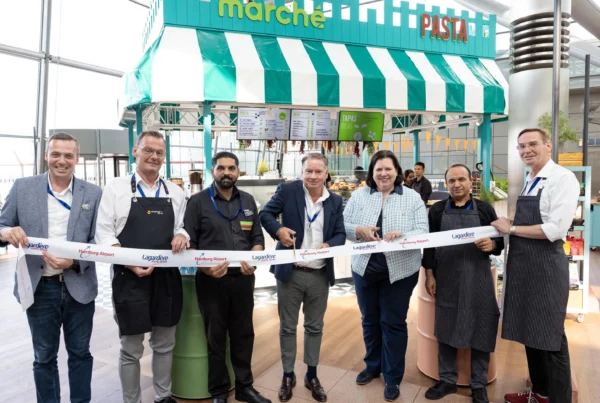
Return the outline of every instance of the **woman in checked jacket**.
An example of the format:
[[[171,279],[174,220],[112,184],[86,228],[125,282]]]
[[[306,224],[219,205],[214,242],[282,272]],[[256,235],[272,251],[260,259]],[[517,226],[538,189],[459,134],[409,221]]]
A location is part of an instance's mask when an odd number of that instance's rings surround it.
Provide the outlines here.
[[[365,360],[366,368],[357,376],[356,383],[363,386],[382,373],[386,384],[383,397],[388,401],[395,401],[400,395],[399,387],[405,371],[405,356],[408,338],[406,319],[411,295],[418,281],[419,270],[421,266],[421,251],[417,249],[356,255],[352,256],[352,271],[358,302],[362,317],[362,323],[366,352]],[[344,212],[344,221],[347,239],[359,243],[379,240],[392,241],[400,238],[429,232],[426,209],[419,195],[414,191],[402,186],[402,170],[396,157],[391,151],[383,150],[374,154],[370,163],[367,176],[367,187],[360,188],[353,193]]]

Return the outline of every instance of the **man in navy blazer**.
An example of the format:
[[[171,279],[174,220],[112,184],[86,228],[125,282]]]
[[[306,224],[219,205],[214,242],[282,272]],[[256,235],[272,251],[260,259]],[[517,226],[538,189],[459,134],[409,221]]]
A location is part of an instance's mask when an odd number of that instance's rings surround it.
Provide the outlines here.
[[[68,358],[70,402],[86,403],[90,401],[93,358],[90,353],[90,344],[98,285],[94,262],[65,259],[43,252],[42,256],[26,255],[26,261],[34,292],[34,302],[26,312],[32,336],[34,355],[33,371],[38,402],[53,403],[61,402],[61,395],[57,359],[62,326]],[[84,243],[93,243],[97,213],[102,192],[99,187],[74,177],[73,173],[79,158],[78,140],[66,133],[55,133],[48,140],[45,158],[49,166],[48,172],[41,175],[18,179],[12,187],[0,216],[0,248],[9,243],[16,247],[28,245],[28,236]],[[18,290],[15,283],[15,297],[19,300]]]
[[[280,344],[284,373],[279,393],[279,401],[286,402],[292,398],[292,390],[296,383],[294,368],[296,357],[296,332],[300,308],[302,304],[305,318],[304,361],[308,367],[304,381],[307,388],[311,390],[313,398],[320,402],[326,401],[327,397],[316,373],[319,357],[329,286],[334,284],[335,279],[333,258],[304,260],[307,255],[302,252],[308,249],[322,249],[345,244],[346,236],[343,221],[343,204],[340,196],[328,192],[324,185],[328,174],[327,166],[328,162],[327,157],[318,153],[312,153],[305,156],[302,161],[303,180],[280,185],[271,199],[264,207],[259,215],[262,226],[273,238],[278,240],[276,249],[291,249],[295,245],[301,260],[293,264],[272,265],[271,269],[277,280],[278,305],[280,320]],[[281,214],[281,223],[276,219]]]

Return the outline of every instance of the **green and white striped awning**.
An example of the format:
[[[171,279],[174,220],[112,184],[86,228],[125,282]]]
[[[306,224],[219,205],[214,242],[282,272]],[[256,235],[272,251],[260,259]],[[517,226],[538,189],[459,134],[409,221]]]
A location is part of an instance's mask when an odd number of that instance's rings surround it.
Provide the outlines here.
[[[125,106],[147,103],[193,103],[207,101],[221,103],[254,105],[261,104],[382,110],[389,111],[417,111],[479,114],[484,113],[506,115],[508,111],[508,85],[501,72],[493,60],[446,55],[278,37],[171,27],[165,27],[162,34],[147,51],[135,70],[125,75]]]

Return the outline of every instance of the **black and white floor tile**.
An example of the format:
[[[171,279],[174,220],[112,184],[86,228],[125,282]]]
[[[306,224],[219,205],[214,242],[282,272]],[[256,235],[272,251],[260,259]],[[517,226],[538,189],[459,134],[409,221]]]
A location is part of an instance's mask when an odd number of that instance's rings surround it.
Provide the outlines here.
[[[97,263],[98,289],[98,295],[96,299],[96,306],[111,310],[113,309],[112,302],[112,294],[110,269],[110,265],[102,263]],[[255,308],[258,308],[277,304],[277,294],[275,288],[260,288],[255,290],[254,295],[254,302]],[[340,282],[330,288],[329,297],[334,298],[350,296],[355,295],[354,285],[351,283]]]

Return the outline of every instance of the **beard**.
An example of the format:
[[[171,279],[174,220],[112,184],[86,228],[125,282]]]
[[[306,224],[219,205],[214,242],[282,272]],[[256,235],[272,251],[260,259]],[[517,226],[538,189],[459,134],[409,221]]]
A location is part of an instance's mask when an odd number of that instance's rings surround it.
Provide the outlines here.
[[[219,188],[224,189],[230,189],[235,185],[236,181],[232,177],[228,175],[223,175],[220,179],[215,181],[219,187]]]

